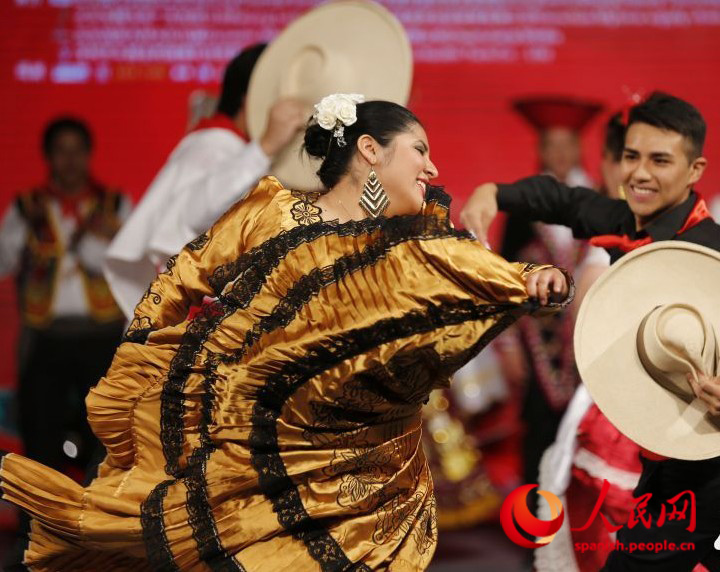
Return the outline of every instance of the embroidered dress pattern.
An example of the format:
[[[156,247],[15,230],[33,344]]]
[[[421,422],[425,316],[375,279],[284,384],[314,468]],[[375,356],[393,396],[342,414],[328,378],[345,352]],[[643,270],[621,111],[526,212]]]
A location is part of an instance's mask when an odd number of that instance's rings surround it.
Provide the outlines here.
[[[321,209],[314,204],[318,197],[318,193],[307,193],[293,192],[292,195],[300,200],[294,203],[291,209],[292,218],[299,224],[305,226],[317,223],[321,221]]]
[[[425,210],[419,215],[340,222],[297,216],[297,205],[309,203],[267,177],[245,201],[218,221],[203,240],[192,242],[156,280],[136,309],[133,324],[108,373],[87,397],[89,421],[108,451],[97,477],[87,489],[19,455],[7,454],[0,469],[0,488],[4,498],[30,508],[37,522],[26,558],[33,570],[86,569],[156,571],[264,571],[271,549],[274,570],[366,571],[398,565],[422,571],[430,562],[437,538],[432,482],[420,442],[422,405],[433,388],[446,385],[450,375],[529,309],[524,284],[526,265],[507,263],[449,223],[449,198],[440,189],[429,189]],[[348,542],[350,530],[363,533],[366,542]],[[97,541],[113,529],[114,546]],[[63,499],[49,510],[43,498]],[[189,307],[201,306],[190,318]]]

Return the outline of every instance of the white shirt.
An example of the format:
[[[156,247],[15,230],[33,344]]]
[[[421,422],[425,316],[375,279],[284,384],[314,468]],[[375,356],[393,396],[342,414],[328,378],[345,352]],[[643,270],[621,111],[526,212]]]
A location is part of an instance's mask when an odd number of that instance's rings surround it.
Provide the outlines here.
[[[576,166],[571,168],[566,177],[565,184],[570,187],[579,187],[594,188],[594,183],[582,167]]]
[[[574,241],[573,233],[571,228],[561,225],[548,224],[544,225],[557,245],[564,249],[569,248]],[[581,167],[576,166],[571,169],[567,175],[565,184],[571,187],[575,187],[580,186],[588,188],[593,188],[593,182]],[[543,173],[555,177],[551,172],[547,171]]]
[[[238,135],[229,129],[213,127],[196,131],[185,136],[171,154],[129,219],[112,242],[108,251],[104,271],[107,280],[118,304],[127,318],[131,319],[135,307],[160,268],[189,242],[205,231],[227,210],[236,202],[245,197],[269,168],[270,160],[256,142],[247,143]]]
[[[90,310],[85,293],[85,287],[81,270],[81,266],[95,273],[101,273],[105,254],[110,242],[106,239],[91,233],[85,233],[80,240],[75,253],[65,249],[59,263],[57,282],[51,307],[51,313],[54,318],[90,316]],[[28,226],[17,205],[14,202],[6,212],[0,225],[0,278],[19,272],[22,253],[28,238]],[[49,202],[49,215],[53,226],[57,231],[62,245],[68,244],[77,227],[77,219],[71,215],[64,215],[59,201],[51,198]],[[127,218],[131,209],[131,202],[123,197],[117,215],[121,222]]]

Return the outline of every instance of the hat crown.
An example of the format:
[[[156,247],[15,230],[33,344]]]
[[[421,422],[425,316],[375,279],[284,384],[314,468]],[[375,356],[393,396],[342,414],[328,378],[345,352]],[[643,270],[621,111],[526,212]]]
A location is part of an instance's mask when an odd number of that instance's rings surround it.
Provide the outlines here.
[[[720,306],[717,302],[717,285],[720,281],[720,251],[682,240],[655,241],[628,253],[608,269],[586,293],[576,321],[575,354],[580,374],[597,406],[620,431],[644,448],[657,454],[676,459],[693,460],[707,459],[720,456],[720,417],[710,415],[702,400],[694,398],[687,373],[717,375],[718,367],[717,337],[720,333]],[[679,304],[679,310],[667,310],[669,304]]]
[[[330,93],[364,93],[368,100],[387,100],[403,105],[407,102],[412,82],[413,65],[410,41],[400,21],[384,6],[369,0],[334,0],[319,4],[292,22],[264,51],[253,71],[247,95],[248,133],[253,140],[259,139],[266,130],[270,107],[281,97],[292,97],[311,105]],[[322,190],[322,185],[316,174],[321,161],[302,153],[304,133],[299,132],[287,146],[275,155],[270,171],[287,188],[306,191]]]
[[[706,321],[696,308],[688,304],[666,304],[655,308],[648,313],[638,328],[637,348],[641,363],[653,380],[688,402],[694,400],[694,393],[686,378],[688,373],[696,376],[698,372],[708,375],[716,375],[718,354],[715,331]]]

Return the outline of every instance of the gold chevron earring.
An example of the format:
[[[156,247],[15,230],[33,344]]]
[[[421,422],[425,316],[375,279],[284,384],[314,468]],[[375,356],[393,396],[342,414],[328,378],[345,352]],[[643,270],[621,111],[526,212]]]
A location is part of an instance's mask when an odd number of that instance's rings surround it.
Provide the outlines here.
[[[372,166],[368,177],[363,187],[363,191],[359,200],[359,204],[368,215],[373,218],[377,218],[383,214],[389,205],[389,199]]]

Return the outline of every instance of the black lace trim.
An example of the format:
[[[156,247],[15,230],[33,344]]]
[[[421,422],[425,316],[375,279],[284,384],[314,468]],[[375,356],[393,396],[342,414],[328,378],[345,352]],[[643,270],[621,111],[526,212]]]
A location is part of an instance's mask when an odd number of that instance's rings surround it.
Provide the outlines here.
[[[316,268],[296,281],[284,297],[273,309],[270,314],[259,321],[246,333],[244,344],[237,350],[220,358],[226,362],[235,362],[243,357],[248,347],[254,343],[264,334],[288,324],[302,307],[323,289],[352,273],[373,265],[394,247],[409,240],[431,240],[455,236],[471,239],[470,235],[458,234],[451,228],[446,220],[433,217],[399,217],[392,226],[387,226],[375,242],[367,245],[363,250],[350,253],[339,258],[330,266]],[[243,279],[235,282],[222,298],[240,307],[247,307],[242,301],[247,299],[248,291],[256,287]]]
[[[180,344],[168,367],[168,374],[161,393],[161,402],[160,437],[166,464],[165,469],[168,474],[178,478],[182,476],[180,461],[183,454],[183,419],[185,411],[184,390],[186,382],[207,338],[224,319],[234,312],[234,308],[219,298],[208,304],[204,305],[187,327]]]
[[[168,474],[180,476],[180,460],[183,450],[182,420],[184,412],[183,393],[186,381],[207,337],[228,316],[238,308],[247,308],[262,287],[267,277],[287,254],[302,243],[319,237],[329,230],[325,224],[298,228],[299,233],[288,232],[266,242],[267,248],[259,247],[237,267],[238,277],[229,290],[212,303],[205,306],[188,326],[178,350],[170,363],[167,380],[163,386],[161,398],[161,438]],[[265,333],[287,324],[301,307],[321,290],[349,273],[373,264],[393,247],[405,241],[416,239],[435,239],[450,236],[471,237],[456,233],[445,218],[410,216],[388,220],[382,235],[362,251],[349,254],[340,258],[331,266],[315,269],[298,280],[268,316],[259,321],[246,335],[243,346],[228,356],[223,356],[223,361],[234,361],[242,358],[246,349]],[[347,228],[355,235],[355,228]]]
[[[444,191],[444,187],[440,186],[426,186],[425,201],[427,204],[434,203],[444,208],[449,210],[452,200],[451,196]]]
[[[469,232],[454,229],[445,215],[441,218],[436,216],[416,215],[406,215],[388,218],[382,216],[375,219],[366,219],[341,223],[330,221],[296,227],[288,231],[284,231],[249,251],[230,263],[217,267],[208,278],[208,282],[216,297],[220,296],[227,285],[242,276],[244,280],[248,278],[244,273],[253,272],[257,266],[268,269],[267,276],[270,270],[274,269],[288,253],[303,244],[312,242],[323,236],[335,234],[342,237],[369,234],[381,228],[387,232],[398,227],[405,228],[412,226],[422,231],[424,226],[429,238],[435,238],[436,229],[441,226],[448,235],[466,239],[474,239]],[[451,203],[451,197],[440,187],[428,187],[426,193],[426,203],[437,204],[447,211]],[[136,324],[137,317],[132,322],[123,340],[144,343],[154,328],[142,328]],[[208,239],[207,234],[202,234],[187,246],[200,244],[199,248],[204,247]],[[150,286],[143,297],[143,300],[152,295],[154,303],[159,304],[162,298],[152,291]],[[168,261],[167,272],[172,271],[177,255]],[[141,333],[131,339],[132,331],[142,329]],[[253,298],[242,295],[238,297],[249,301]],[[242,287],[236,285],[237,291]],[[413,238],[424,238],[419,235]]]
[[[390,232],[385,232],[375,243],[368,245],[362,252],[355,252],[340,258],[331,266],[315,269],[298,280],[268,316],[259,321],[246,335],[244,345],[231,355],[215,357],[226,362],[240,360],[249,346],[253,344],[265,333],[287,325],[304,305],[322,289],[355,271],[373,264],[398,243],[415,238],[427,238],[428,222],[412,217],[405,220]],[[188,489],[188,505],[192,507],[190,521],[198,546],[202,546],[207,557],[222,562],[230,559],[220,544],[206,493],[206,488],[203,468],[214,448],[208,433],[211,417],[215,365],[210,367],[205,376],[205,389],[203,396],[202,419],[199,427],[202,446],[195,450],[188,461],[189,472],[185,478]],[[261,286],[268,270],[253,265],[252,271],[243,275],[226,294],[220,297],[219,302],[228,304],[232,307],[246,306]],[[450,227],[443,221],[432,237],[444,236]],[[423,233],[413,232],[420,223]],[[202,559],[210,564],[211,560]]]
[[[209,237],[206,233],[202,233],[197,237],[186,245],[186,248],[193,251],[197,251],[203,248],[207,244]]]
[[[208,430],[212,420],[212,409],[215,396],[214,387],[218,362],[217,355],[211,354],[205,363],[204,390],[201,402],[200,445],[193,452],[188,461],[188,470],[184,480],[187,491],[187,505],[189,520],[200,557],[214,572],[245,572],[244,567],[232,556],[223,547],[216,527],[208,496],[205,476],[207,460],[215,449]]]
[[[339,223],[331,221],[297,227],[281,233],[242,255],[236,260],[215,269],[208,280],[216,296],[220,296],[225,287],[254,265],[274,262],[273,268],[291,251],[303,244],[312,242],[323,236],[335,234],[342,237],[357,236],[374,232],[381,228],[385,231],[390,231],[396,227],[406,228],[410,225],[418,231],[427,226],[427,234],[434,235],[438,227],[442,227],[448,234],[460,238],[472,239],[472,235],[466,231],[459,231],[453,228],[447,219],[435,216],[405,215],[390,218],[382,217]],[[428,187],[426,197],[427,203],[435,203],[446,209],[449,208],[451,198],[439,187]]]
[[[285,364],[278,372],[268,378],[265,384],[259,391],[252,417],[252,428],[250,436],[251,462],[259,476],[259,486],[264,495],[272,502],[280,524],[296,538],[304,542],[309,552],[325,572],[347,569],[353,565],[320,521],[309,516],[303,505],[297,488],[287,473],[279,451],[276,423],[284,404],[299,387],[324,371],[380,345],[434,329],[503,314],[497,325],[488,329],[471,350],[476,353],[519,316],[518,306],[510,304],[476,306],[467,300],[452,304],[428,305],[424,312],[412,311],[401,317],[382,320],[369,327],[355,330],[332,338],[309,349],[305,355]],[[356,569],[369,570],[365,565]],[[463,360],[470,356],[465,354]]]
[[[156,487],[141,505],[141,511],[140,515],[143,539],[146,546],[148,559],[154,570],[161,572],[179,572],[180,570],[175,563],[165,535],[165,527],[163,515],[163,504],[169,487],[174,481],[166,480]]]
[[[149,335],[153,330],[153,328],[137,328],[129,329],[123,337],[122,340],[124,342],[136,343],[141,344],[145,344],[149,336]]]
[[[219,541],[211,509],[207,500],[204,465],[213,448],[208,432],[211,421],[213,397],[213,366],[205,375],[200,433],[201,445],[189,456],[187,470],[181,471],[179,461],[183,451],[183,390],[191,369],[208,335],[238,307],[247,307],[260,289],[267,276],[293,248],[324,235],[357,235],[371,232],[383,226],[385,231],[378,241],[363,252],[343,257],[330,267],[314,270],[312,279],[307,276],[296,285],[295,299],[307,299],[319,291],[318,283],[329,284],[348,272],[374,262],[392,246],[406,240],[438,238],[444,236],[471,238],[469,234],[455,231],[446,219],[415,215],[387,220],[381,219],[349,222],[341,224],[323,223],[295,229],[282,233],[213,274],[215,290],[221,289],[234,278],[240,278],[228,293],[203,309],[188,326],[179,349],[171,362],[161,401],[161,439],[166,462],[166,471],[178,478],[185,477],[188,488],[188,505],[192,504],[191,525],[203,559],[214,569],[241,570],[240,564],[226,554]],[[233,355],[233,359],[240,359],[244,350],[258,338],[263,331],[269,331],[292,319],[293,313],[300,309],[304,303],[288,303],[290,292],[264,324],[258,324],[248,338],[245,347]],[[167,553],[167,539],[151,536],[153,545],[148,545],[148,552],[157,552],[157,544],[163,544]],[[164,483],[158,486],[148,498],[157,498],[168,484]],[[160,511],[154,518],[163,518]]]

